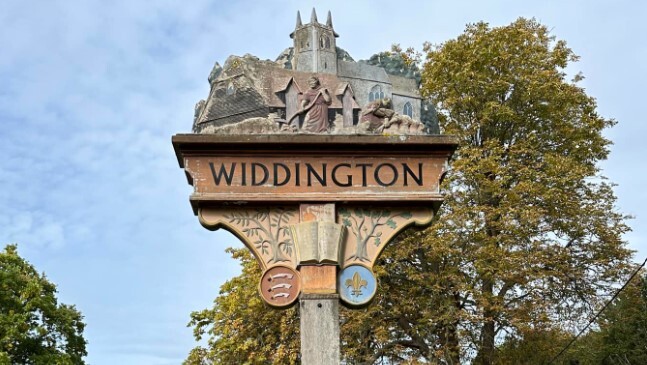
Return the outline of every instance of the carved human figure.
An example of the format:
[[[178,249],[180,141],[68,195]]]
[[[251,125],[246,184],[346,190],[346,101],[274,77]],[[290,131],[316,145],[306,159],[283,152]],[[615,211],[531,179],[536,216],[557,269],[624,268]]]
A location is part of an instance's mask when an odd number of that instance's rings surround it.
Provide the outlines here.
[[[306,112],[303,124],[302,130],[315,133],[326,132],[329,126],[328,117],[328,106],[331,104],[332,100],[328,90],[321,86],[319,79],[315,76],[312,76],[308,81],[309,89],[303,93],[301,104],[302,111]]]
[[[368,130],[373,131],[383,128],[386,123],[387,127],[391,119],[395,114],[392,108],[391,99],[387,97],[376,100],[364,106],[360,118],[359,123],[368,123]]]

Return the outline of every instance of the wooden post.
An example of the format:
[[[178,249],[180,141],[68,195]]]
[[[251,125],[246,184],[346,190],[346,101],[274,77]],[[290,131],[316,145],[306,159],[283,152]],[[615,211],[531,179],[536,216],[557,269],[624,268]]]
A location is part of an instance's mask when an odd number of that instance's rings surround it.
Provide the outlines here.
[[[340,340],[339,317],[339,295],[335,294],[314,294],[305,292],[301,294],[299,301],[300,305],[301,363],[313,365],[336,365],[340,364]]]
[[[299,268],[302,280],[302,291],[299,301],[300,309],[301,363],[315,365],[340,365],[339,298],[336,285],[337,275],[337,265],[304,265]],[[335,204],[300,204],[300,222],[315,221],[335,222]]]

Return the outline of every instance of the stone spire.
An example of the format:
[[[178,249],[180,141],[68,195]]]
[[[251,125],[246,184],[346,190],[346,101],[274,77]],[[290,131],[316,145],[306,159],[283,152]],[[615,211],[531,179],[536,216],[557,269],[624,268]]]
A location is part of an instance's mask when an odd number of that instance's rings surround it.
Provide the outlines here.
[[[302,22],[301,18],[300,13],[301,12],[297,11],[297,15],[296,26],[295,28],[301,27],[302,26]]]
[[[289,36],[294,40],[293,47],[294,52],[292,64],[294,70],[303,72],[337,74],[337,51],[335,38],[338,37],[332,26],[332,17],[330,12],[328,12],[327,24],[319,23],[317,18],[316,9],[312,9],[310,24],[302,24],[300,12],[297,12],[297,25],[294,31]]]
[[[318,23],[316,12],[314,7],[313,6],[312,15],[311,13],[311,18],[310,22],[313,24]]]

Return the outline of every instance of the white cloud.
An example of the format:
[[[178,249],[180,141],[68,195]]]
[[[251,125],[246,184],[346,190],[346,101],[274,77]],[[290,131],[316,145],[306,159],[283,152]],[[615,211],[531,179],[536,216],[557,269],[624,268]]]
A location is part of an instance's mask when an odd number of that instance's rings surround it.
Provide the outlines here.
[[[65,244],[65,237],[63,225],[54,218],[48,215],[37,212],[23,212],[15,213],[11,215],[0,215],[0,231],[5,242],[1,243],[19,243],[19,249],[38,250],[42,249],[57,250],[62,249]]]

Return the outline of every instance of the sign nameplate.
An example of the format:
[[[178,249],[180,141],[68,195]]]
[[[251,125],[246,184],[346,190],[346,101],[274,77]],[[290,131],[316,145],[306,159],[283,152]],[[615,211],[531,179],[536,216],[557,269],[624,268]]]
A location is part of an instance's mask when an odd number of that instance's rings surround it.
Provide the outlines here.
[[[434,136],[413,136],[401,143],[395,143],[382,136],[328,136],[324,139],[319,136],[299,136],[300,141],[310,139],[312,143],[294,143],[296,139],[291,136],[276,135],[271,139],[256,135],[259,143],[239,142],[234,149],[225,143],[214,150],[215,143],[210,145],[210,150],[200,150],[200,144],[194,136],[191,145],[181,141],[182,135],[176,139],[176,148],[182,145],[181,162],[195,190],[191,198],[195,205],[199,201],[244,202],[292,202],[395,201],[411,201],[426,202],[443,201],[438,187],[452,149],[438,149],[438,140],[443,138]],[[373,143],[351,143],[362,140]],[[208,136],[217,140],[219,136]],[[194,152],[189,146],[199,150]],[[416,143],[409,143],[412,138]]]

